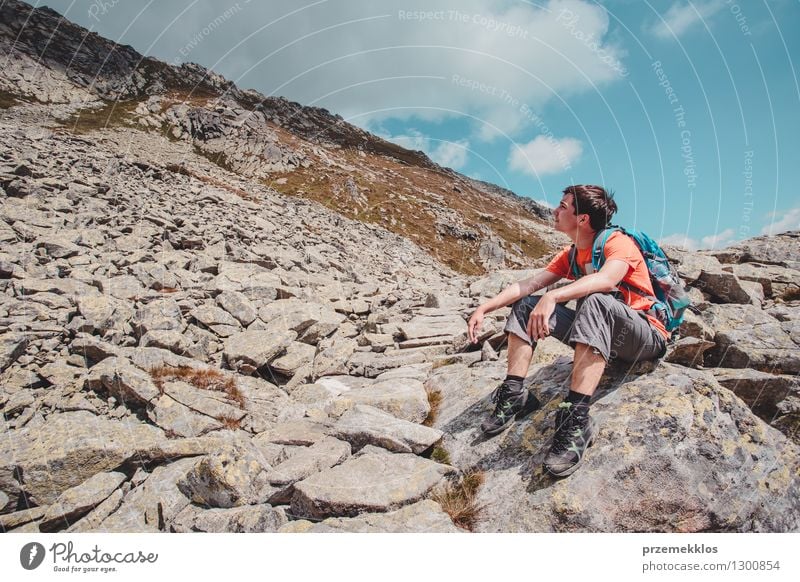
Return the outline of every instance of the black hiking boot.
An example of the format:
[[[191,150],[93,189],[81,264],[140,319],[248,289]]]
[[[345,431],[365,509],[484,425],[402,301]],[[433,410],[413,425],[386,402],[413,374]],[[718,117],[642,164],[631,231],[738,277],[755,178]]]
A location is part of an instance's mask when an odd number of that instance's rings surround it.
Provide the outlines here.
[[[481,429],[485,435],[496,435],[512,424],[515,418],[519,418],[539,407],[538,399],[523,388],[515,391],[504,382],[492,393],[492,401],[496,403],[495,409],[489,418],[481,424]]]
[[[564,401],[560,404],[556,414],[556,429],[551,448],[544,461],[544,468],[553,475],[560,477],[567,476],[576,471],[586,450],[593,442],[597,433],[597,423],[588,415],[588,407],[583,406],[575,407],[572,403]]]

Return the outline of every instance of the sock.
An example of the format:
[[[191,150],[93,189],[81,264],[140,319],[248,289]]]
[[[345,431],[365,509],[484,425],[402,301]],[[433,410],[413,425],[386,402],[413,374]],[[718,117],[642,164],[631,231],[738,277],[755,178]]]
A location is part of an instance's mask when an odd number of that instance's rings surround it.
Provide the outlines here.
[[[519,392],[523,390],[523,386],[524,378],[520,376],[511,375],[507,375],[504,381],[505,384],[509,386],[514,392]]]
[[[584,407],[588,409],[591,396],[578,393],[574,391],[570,390],[565,400],[566,401],[572,403],[574,407]]]

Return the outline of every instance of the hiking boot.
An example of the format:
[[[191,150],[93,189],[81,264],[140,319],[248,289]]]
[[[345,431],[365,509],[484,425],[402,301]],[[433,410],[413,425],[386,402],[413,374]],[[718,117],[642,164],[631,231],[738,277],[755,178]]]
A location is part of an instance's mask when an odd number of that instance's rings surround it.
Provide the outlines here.
[[[495,409],[489,418],[481,424],[481,430],[487,435],[494,435],[500,433],[512,423],[515,418],[528,413],[539,405],[538,400],[524,388],[516,391],[503,382],[492,394],[492,401],[496,403]]]
[[[564,401],[560,404],[556,414],[556,429],[551,448],[544,461],[544,466],[552,475],[560,477],[569,475],[576,471],[582,459],[584,452],[593,442],[596,436],[597,428],[596,422],[588,415],[588,407],[575,407],[572,403]]]

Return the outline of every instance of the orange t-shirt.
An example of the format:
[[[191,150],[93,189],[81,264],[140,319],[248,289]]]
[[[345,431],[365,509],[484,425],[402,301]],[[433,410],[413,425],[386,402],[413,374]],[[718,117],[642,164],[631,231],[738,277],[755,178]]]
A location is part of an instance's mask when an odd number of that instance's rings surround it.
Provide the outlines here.
[[[653,296],[654,294],[648,270],[644,258],[633,240],[622,232],[616,231],[610,235],[605,244],[604,249],[605,260],[620,260],[626,263],[629,268],[622,281]],[[570,244],[547,265],[546,270],[564,278],[574,279],[569,263]],[[625,303],[634,310],[641,311],[647,311],[652,305],[654,301],[634,291],[630,291],[623,287],[619,288]],[[592,247],[584,249],[577,249],[576,262],[583,274],[589,274],[594,272],[591,259]],[[662,322],[653,316],[646,314],[650,322],[667,340],[670,336]]]

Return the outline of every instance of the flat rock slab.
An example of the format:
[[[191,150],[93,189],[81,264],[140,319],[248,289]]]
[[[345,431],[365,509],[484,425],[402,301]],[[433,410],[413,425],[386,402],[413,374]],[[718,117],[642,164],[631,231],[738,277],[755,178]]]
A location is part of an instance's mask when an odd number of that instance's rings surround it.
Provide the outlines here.
[[[86,531],[130,533],[157,532],[165,528],[191,501],[182,493],[177,485],[197,463],[197,459],[186,458],[157,467],[140,485],[125,495],[124,500],[115,508],[104,508],[111,498],[73,526],[73,531]],[[109,513],[104,518],[102,513]]]
[[[135,366],[125,358],[117,357],[108,357],[90,369],[86,382],[89,388],[108,393],[116,398],[126,406],[133,409],[145,406],[160,396],[160,392],[149,373]]]
[[[351,443],[355,449],[359,449],[366,445],[375,445],[394,452],[419,454],[429,448],[442,438],[443,433],[439,430],[397,418],[371,406],[365,405],[357,405],[352,409],[346,412],[332,428],[332,434]]]
[[[286,514],[268,504],[259,504],[240,507],[204,509],[195,505],[189,505],[177,515],[170,525],[170,532],[239,533],[268,533],[275,532],[287,522]]]
[[[297,335],[294,331],[274,327],[273,329],[253,331],[247,331],[235,334],[226,339],[224,346],[224,357],[232,368],[246,374],[251,374],[269,363],[284,352],[289,345],[296,339]]]
[[[430,411],[430,406],[424,384],[418,380],[409,378],[400,378],[398,379],[375,382],[362,389],[352,390],[345,393],[340,397],[339,401],[345,408],[349,404],[365,404],[379,409],[397,418],[414,423],[423,423]]]
[[[454,336],[465,334],[467,330],[467,325],[463,318],[457,314],[434,315],[436,316],[424,315],[420,315],[415,317],[407,323],[400,323],[398,325],[406,340],[410,340],[440,336]]]
[[[394,511],[386,513],[375,513],[365,514],[352,518],[329,518],[319,523],[314,523],[303,520],[288,523],[278,531],[283,532],[310,533],[461,533],[465,531],[456,526],[438,503],[426,499]]]
[[[59,496],[55,503],[49,506],[39,525],[40,531],[52,531],[63,525],[80,518],[107,499],[127,478],[124,474],[117,472],[104,472],[95,475],[79,485],[64,492]]]
[[[419,500],[447,476],[456,471],[451,467],[409,454],[375,453],[370,452],[357,457],[352,458],[340,465],[314,475],[296,484],[291,504],[293,514],[313,518],[323,518],[335,516],[352,517],[362,513],[388,512]]]
[[[54,503],[60,494],[100,472],[115,470],[128,460],[159,448],[166,440],[162,431],[158,428],[137,422],[121,422],[80,411],[51,415],[43,425],[7,432],[6,437],[0,440],[0,472],[19,468],[25,482],[18,485],[41,505]]]
[[[300,450],[268,472],[267,479],[272,486],[278,488],[277,492],[270,497],[269,502],[273,504],[284,503],[289,503],[294,490],[292,485],[296,482],[337,465],[346,460],[351,455],[351,447],[349,443],[332,437],[328,437],[321,440],[310,447]]]
[[[0,372],[4,370],[14,362],[19,357],[25,352],[27,345],[27,340],[22,334],[7,333],[0,336]]]

